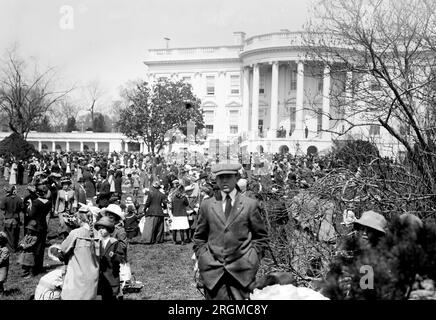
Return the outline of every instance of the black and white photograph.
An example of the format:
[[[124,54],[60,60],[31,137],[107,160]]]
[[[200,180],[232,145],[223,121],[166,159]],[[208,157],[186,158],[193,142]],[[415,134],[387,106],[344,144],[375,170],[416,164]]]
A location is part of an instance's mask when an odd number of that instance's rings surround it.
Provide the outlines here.
[[[278,300],[313,301],[327,305],[339,301],[436,300],[436,0],[62,0],[0,0],[0,307],[13,301],[46,300],[98,300],[115,302],[120,306],[134,300],[165,302],[161,317],[222,318],[233,316],[278,317]]]

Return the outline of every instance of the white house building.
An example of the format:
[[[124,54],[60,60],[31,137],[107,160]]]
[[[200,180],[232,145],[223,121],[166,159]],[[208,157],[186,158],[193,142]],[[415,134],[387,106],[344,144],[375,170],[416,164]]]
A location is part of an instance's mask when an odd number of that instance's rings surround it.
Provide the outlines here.
[[[223,142],[232,141],[240,137],[240,146],[247,151],[281,152],[285,151],[306,153],[309,148],[320,152],[328,150],[331,146],[334,134],[321,130],[338,131],[344,130],[345,123],[330,120],[327,115],[336,115],[339,111],[330,98],[330,93],[341,88],[351,74],[343,74],[343,81],[333,80],[327,67],[307,57],[307,51],[303,39],[303,33],[283,30],[279,32],[254,36],[246,38],[244,32],[234,32],[235,44],[222,46],[156,49],[150,49],[145,60],[147,81],[152,82],[162,77],[189,82],[192,86],[195,94],[201,99],[204,118],[209,139],[218,139]],[[372,128],[360,128],[360,133],[366,136],[372,135],[373,141],[377,143],[382,154],[391,155],[398,153],[399,146],[379,127]]]

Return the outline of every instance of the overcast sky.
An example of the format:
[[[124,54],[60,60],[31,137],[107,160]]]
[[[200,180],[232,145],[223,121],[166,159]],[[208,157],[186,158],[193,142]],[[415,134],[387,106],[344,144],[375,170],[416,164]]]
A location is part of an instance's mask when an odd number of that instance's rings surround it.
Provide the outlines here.
[[[300,31],[308,16],[307,9],[310,0],[133,0],[0,0],[0,48],[3,54],[5,48],[11,47],[14,43],[18,44],[22,57],[34,57],[43,65],[57,66],[65,81],[82,85],[94,80],[99,80],[109,96],[115,97],[119,87],[130,79],[136,79],[144,76],[145,68],[142,62],[149,48],[165,48],[164,36],[171,38],[170,47],[183,47],[234,44],[232,34],[235,30],[247,32],[247,37],[287,29],[294,31]],[[66,11],[60,12],[63,6],[70,6],[73,10],[73,20],[66,21]],[[73,29],[62,29],[60,25],[71,26],[73,21]]]

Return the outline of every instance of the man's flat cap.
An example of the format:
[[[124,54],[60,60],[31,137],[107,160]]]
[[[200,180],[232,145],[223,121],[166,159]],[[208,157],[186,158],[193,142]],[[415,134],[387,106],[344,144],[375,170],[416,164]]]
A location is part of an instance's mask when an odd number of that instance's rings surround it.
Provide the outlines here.
[[[219,163],[219,164],[215,164],[212,168],[212,174],[213,172],[216,176],[226,174],[237,174],[240,169],[242,168],[240,163]]]

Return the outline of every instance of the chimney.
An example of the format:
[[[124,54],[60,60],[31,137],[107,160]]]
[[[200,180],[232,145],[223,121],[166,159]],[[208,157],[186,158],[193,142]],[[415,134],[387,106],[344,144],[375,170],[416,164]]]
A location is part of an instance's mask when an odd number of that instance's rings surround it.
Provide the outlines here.
[[[239,32],[233,32],[234,40],[235,44],[238,45],[244,45],[245,39],[245,32],[237,31]]]

